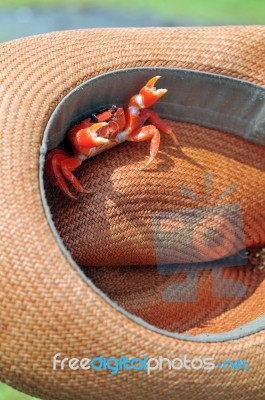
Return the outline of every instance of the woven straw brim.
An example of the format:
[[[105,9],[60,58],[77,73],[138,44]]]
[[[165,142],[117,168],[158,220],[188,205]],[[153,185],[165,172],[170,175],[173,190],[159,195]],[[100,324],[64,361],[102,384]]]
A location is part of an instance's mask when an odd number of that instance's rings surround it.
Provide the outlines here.
[[[193,69],[212,72],[243,79],[265,87],[265,27],[219,27],[215,28],[180,28],[95,30],[56,33],[19,40],[1,45],[1,105],[0,112],[1,142],[1,198],[0,217],[1,239],[0,257],[1,267],[1,312],[0,349],[1,379],[20,389],[40,397],[50,399],[107,399],[111,397],[118,399],[155,398],[192,399],[209,399],[209,392],[212,399],[247,399],[252,398],[263,399],[265,361],[264,356],[265,335],[262,331],[237,340],[219,343],[193,343],[171,338],[151,331],[130,320],[110,305],[83,280],[59,249],[45,216],[40,195],[38,176],[39,150],[42,136],[50,114],[61,99],[72,89],[84,81],[103,72],[134,66],[158,66]],[[148,376],[143,372],[135,371],[129,375],[127,371],[121,371],[114,377],[107,371],[52,371],[52,360],[56,353],[69,357],[91,357],[101,355],[119,357],[126,354],[128,358],[148,356],[155,357],[163,356],[169,358],[198,355],[203,358],[213,356],[217,359],[247,359],[252,371],[229,372],[216,369],[209,374],[203,370],[191,372],[187,370],[162,370]],[[259,285],[256,291],[260,302],[264,301],[264,286]]]

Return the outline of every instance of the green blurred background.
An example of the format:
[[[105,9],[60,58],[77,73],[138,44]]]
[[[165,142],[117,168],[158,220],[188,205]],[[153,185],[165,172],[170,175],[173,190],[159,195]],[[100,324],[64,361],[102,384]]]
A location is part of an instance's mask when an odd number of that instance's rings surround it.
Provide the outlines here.
[[[230,25],[253,24],[265,24],[265,0],[162,0],[134,0],[128,3],[122,0],[0,0],[0,41],[5,41],[31,35],[56,30],[102,27],[135,26],[183,26],[206,25]],[[33,398],[17,391],[0,382],[0,400],[27,400]]]
[[[265,16],[265,0],[162,0],[135,0],[128,2],[121,0],[0,0],[0,42],[24,36],[58,30],[84,28],[126,26],[177,26],[245,24],[264,24]]]

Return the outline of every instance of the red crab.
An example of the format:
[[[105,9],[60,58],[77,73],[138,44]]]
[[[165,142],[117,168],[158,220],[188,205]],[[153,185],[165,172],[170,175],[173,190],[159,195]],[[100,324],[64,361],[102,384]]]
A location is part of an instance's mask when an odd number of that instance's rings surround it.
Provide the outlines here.
[[[84,189],[78,179],[74,176],[73,171],[79,167],[83,161],[112,147],[122,142],[127,141],[141,142],[142,141],[151,140],[150,149],[150,156],[148,162],[140,169],[143,169],[149,166],[158,152],[160,140],[160,131],[161,131],[171,136],[175,144],[178,144],[177,140],[170,127],[166,122],[162,120],[154,110],[149,109],[157,100],[167,92],[167,89],[156,89],[154,85],[161,76],[155,76],[149,80],[139,93],[131,97],[126,110],[120,107],[113,106],[109,109],[96,115],[94,114],[80,123],[72,127],[68,132],[68,138],[73,150],[73,154],[70,154],[66,149],[59,147],[52,150],[47,154],[45,166],[46,172],[52,183],[60,188],[70,199],[74,200],[78,199],[69,190],[66,181],[70,182],[77,192],[84,192]],[[150,119],[151,124],[143,125]]]

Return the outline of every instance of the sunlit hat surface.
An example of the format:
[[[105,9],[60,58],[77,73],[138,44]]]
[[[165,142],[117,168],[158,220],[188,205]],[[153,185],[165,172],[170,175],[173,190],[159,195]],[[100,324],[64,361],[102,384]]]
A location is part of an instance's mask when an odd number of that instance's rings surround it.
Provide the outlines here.
[[[265,27],[111,29],[68,31],[26,38],[1,44],[0,124],[1,132],[0,203],[0,286],[0,379],[17,388],[44,399],[231,399],[264,399],[265,343],[265,274],[259,267],[260,257],[265,241]],[[83,163],[75,173],[85,187],[94,192],[83,196],[81,201],[73,202],[49,182],[43,169],[46,152],[59,145],[66,131],[80,116],[93,111],[102,104],[123,104],[153,75],[161,75],[156,86],[168,88],[168,93],[153,107],[169,122],[180,143],[176,147],[167,135],[161,135],[160,151],[152,166],[146,171],[139,170],[148,157],[149,143],[124,143]],[[59,352],[61,358],[103,357],[152,358],[213,358],[217,367],[209,371],[202,368],[196,370],[163,368],[147,374],[145,370],[120,370],[116,375],[107,370],[53,369],[53,358]],[[235,248],[226,242],[227,253],[220,250],[220,264],[216,255],[207,260],[206,244],[202,241],[204,230],[219,222],[224,228],[234,232]],[[222,368],[224,360],[246,360],[249,369]],[[160,249],[165,237],[174,244],[160,260]],[[173,266],[177,252],[179,256],[179,269]]]

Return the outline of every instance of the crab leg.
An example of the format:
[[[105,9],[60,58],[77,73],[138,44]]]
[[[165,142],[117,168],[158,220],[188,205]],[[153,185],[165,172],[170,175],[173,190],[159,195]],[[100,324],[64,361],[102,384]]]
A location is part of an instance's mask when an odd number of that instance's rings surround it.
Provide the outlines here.
[[[146,168],[151,164],[155,157],[158,151],[160,142],[160,133],[157,128],[153,125],[147,125],[133,131],[129,136],[127,139],[128,141],[139,142],[146,141],[151,139],[150,148],[150,156],[148,161],[147,162],[141,169],[145,169]]]
[[[51,181],[55,186],[59,186],[60,189],[69,197],[73,200],[76,200],[76,197],[72,195],[65,181],[65,177],[66,177],[61,170],[61,165],[65,160],[69,160],[69,154],[62,148],[57,148],[53,150],[47,155],[46,162],[46,171]],[[67,180],[71,181],[71,179],[69,175],[68,176]],[[81,164],[81,160],[80,159],[80,163],[79,166]]]
[[[149,119],[154,126],[161,131],[169,135],[172,139],[174,143],[174,144],[178,145],[179,144],[177,139],[171,128],[166,122],[166,121],[161,119],[157,113],[153,110],[149,109],[142,109],[140,112],[140,117],[143,125],[148,119]]]
[[[76,157],[71,157],[64,159],[61,163],[61,168],[63,176],[69,181],[78,192],[84,192],[84,188],[83,187],[79,181],[74,175],[72,172],[76,169],[81,165],[82,161],[80,158]]]
[[[46,171],[52,182],[62,190],[67,196],[73,200],[77,198],[70,192],[65,180],[65,179],[71,183],[76,191],[80,192],[84,192],[84,189],[78,179],[74,176],[73,171],[77,169],[87,157],[92,148],[100,146],[109,142],[109,140],[98,136],[97,131],[108,124],[104,122],[91,125],[89,119],[87,121],[76,126],[69,131],[68,137],[74,149],[78,149],[79,150],[76,155],[71,156],[67,151],[62,148],[56,148],[49,153],[46,158]]]

